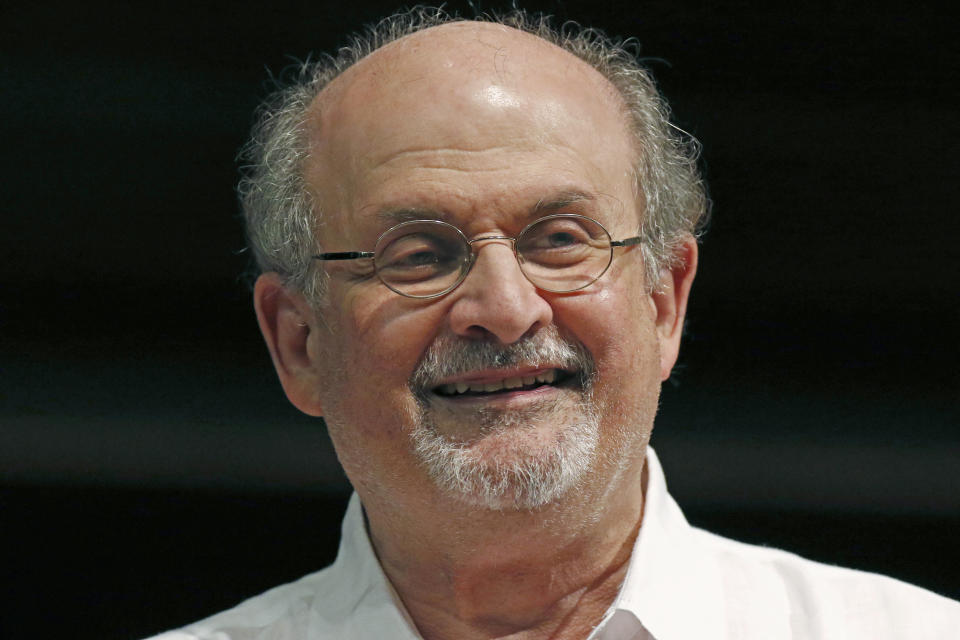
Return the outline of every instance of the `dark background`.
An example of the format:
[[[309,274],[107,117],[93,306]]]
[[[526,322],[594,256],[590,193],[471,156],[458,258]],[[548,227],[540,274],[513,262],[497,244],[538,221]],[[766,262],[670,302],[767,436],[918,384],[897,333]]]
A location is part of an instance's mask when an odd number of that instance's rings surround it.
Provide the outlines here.
[[[0,10],[0,493],[1,637],[134,638],[204,616],[261,590],[319,568],[332,559],[348,488],[319,422],[298,414],[283,398],[257,330],[247,292],[238,278],[246,263],[235,195],[236,154],[270,78],[297,59],[342,45],[346,34],[400,6],[390,2],[296,3],[280,1],[258,10],[241,3],[19,5]],[[887,573],[960,598],[960,430],[958,426],[957,112],[958,56],[955,15],[936,3],[902,3],[895,9],[864,1],[799,3],[733,2],[544,2],[525,5],[639,40],[681,126],[702,140],[715,217],[704,243],[681,366],[665,390],[654,440],[673,492],[693,522],[740,539],[788,548],[825,561]],[[471,16],[469,5],[454,1],[448,7]]]

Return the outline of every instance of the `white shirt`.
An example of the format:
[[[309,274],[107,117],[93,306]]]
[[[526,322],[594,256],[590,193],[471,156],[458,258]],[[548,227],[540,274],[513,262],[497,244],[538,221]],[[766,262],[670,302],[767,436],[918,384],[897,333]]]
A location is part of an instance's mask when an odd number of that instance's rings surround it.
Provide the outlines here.
[[[691,527],[670,495],[658,460],[652,449],[647,450],[648,477],[643,520],[622,589],[601,625],[591,635],[590,640],[960,640],[960,603],[887,577],[815,563],[783,551],[739,543]],[[358,496],[353,494],[345,516],[339,553],[331,567],[247,600],[236,607],[182,629],[161,634],[152,640],[422,640],[378,562],[367,534]]]

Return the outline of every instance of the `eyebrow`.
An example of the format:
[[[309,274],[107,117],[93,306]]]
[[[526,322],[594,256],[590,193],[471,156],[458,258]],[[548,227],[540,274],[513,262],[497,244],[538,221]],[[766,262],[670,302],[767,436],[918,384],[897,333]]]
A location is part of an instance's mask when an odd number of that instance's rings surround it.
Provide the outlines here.
[[[537,214],[543,212],[553,212],[567,207],[573,204],[585,202],[595,202],[596,196],[587,192],[576,190],[570,191],[564,191],[552,196],[548,199],[543,198],[538,201],[531,211],[532,214]]]
[[[391,226],[415,220],[439,220],[456,225],[453,221],[453,216],[448,212],[427,207],[397,207],[395,208],[387,208],[377,212],[376,216],[382,225]],[[529,211],[528,218],[533,219],[540,215],[561,210],[574,204],[583,203],[592,203],[597,200],[597,196],[586,191],[574,190],[565,190],[540,199]]]
[[[450,222],[450,217],[448,213],[424,207],[402,207],[398,208],[389,208],[379,211],[376,215],[377,219],[384,225],[393,225],[416,220],[438,220],[446,222]]]

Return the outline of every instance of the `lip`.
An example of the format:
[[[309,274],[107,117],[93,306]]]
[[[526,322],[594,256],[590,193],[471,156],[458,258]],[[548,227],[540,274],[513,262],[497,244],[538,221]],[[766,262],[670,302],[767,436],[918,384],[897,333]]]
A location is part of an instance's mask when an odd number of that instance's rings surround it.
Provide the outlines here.
[[[517,367],[513,368],[501,368],[475,372],[468,375],[446,378],[442,379],[431,386],[431,390],[446,384],[462,383],[471,384],[483,384],[497,382],[506,379],[516,377],[524,377],[535,376],[553,370],[561,371],[569,373],[565,368],[546,366],[548,367],[528,368]]]
[[[504,408],[508,406],[516,408],[529,403],[546,401],[550,398],[557,395],[570,384],[568,379],[559,384],[545,384],[529,389],[522,389],[506,390],[488,394],[472,394],[442,395],[435,393],[431,394],[433,399],[443,403],[449,407],[461,407],[481,405],[492,408],[499,406]]]
[[[514,405],[530,402],[544,401],[553,395],[569,389],[576,384],[576,376],[566,369],[559,367],[515,367],[495,369],[473,372],[469,375],[449,378],[449,382],[444,382],[431,388],[431,396],[452,406],[477,405]],[[456,384],[468,384],[472,386],[478,386],[490,383],[497,383],[513,378],[549,377],[551,381],[543,381],[534,386],[529,383],[522,387],[506,387],[486,393],[451,393],[438,391],[445,386]]]

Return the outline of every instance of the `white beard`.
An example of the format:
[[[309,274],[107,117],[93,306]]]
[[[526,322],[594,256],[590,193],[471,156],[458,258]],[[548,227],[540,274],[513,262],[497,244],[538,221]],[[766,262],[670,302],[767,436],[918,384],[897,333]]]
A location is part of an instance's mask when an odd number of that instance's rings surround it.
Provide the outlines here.
[[[599,437],[599,424],[591,411],[581,420],[556,429],[549,443],[531,443],[527,441],[524,426],[527,417],[511,414],[500,415],[499,425],[491,425],[480,439],[472,443],[456,442],[436,432],[427,420],[418,421],[412,435],[416,455],[441,491],[470,505],[496,510],[533,510],[559,499],[584,478],[593,463]],[[492,445],[486,446],[490,440],[497,440]]]
[[[594,464],[600,432],[599,418],[592,399],[593,363],[584,346],[561,338],[555,328],[548,328],[520,343],[501,345],[471,341],[455,337],[440,337],[428,350],[411,383],[419,404],[418,415],[414,417],[411,437],[414,453],[438,488],[446,494],[470,505],[496,510],[534,510],[555,501],[581,482]],[[519,364],[538,366],[545,363],[565,366],[578,372],[581,389],[561,389],[561,399],[551,406],[538,405],[528,409],[503,411],[482,408],[468,418],[476,423],[468,440],[457,439],[441,433],[428,391],[431,381],[485,367]]]

